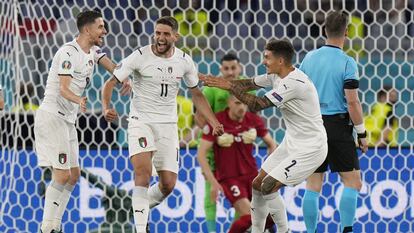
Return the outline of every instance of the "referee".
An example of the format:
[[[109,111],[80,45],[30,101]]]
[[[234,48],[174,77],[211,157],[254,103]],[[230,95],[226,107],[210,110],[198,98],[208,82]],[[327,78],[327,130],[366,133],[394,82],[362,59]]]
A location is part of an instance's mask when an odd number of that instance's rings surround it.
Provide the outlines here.
[[[348,16],[338,10],[328,14],[325,20],[325,32],[327,36],[326,44],[322,47],[308,53],[301,63],[300,68],[313,81],[318,93],[322,115],[328,138],[328,155],[325,161],[307,180],[306,191],[303,200],[303,207],[304,219],[308,233],[316,232],[319,210],[319,197],[325,172],[329,165],[331,172],[339,172],[342,181],[345,186],[340,201],[339,210],[340,214],[341,232],[353,232],[352,228],[355,216],[358,193],[362,185],[361,180],[360,169],[355,142],[353,135],[353,127],[356,131],[358,136],[358,146],[364,154],[367,150],[366,133],[363,122],[362,108],[358,96],[358,69],[355,60],[342,51],[347,36]]]

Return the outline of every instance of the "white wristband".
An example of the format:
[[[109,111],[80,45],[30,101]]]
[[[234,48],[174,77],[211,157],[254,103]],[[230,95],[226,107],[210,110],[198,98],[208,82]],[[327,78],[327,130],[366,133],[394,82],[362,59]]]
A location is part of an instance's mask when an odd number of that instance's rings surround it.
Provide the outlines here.
[[[366,131],[363,122],[362,124],[356,125],[354,125],[354,127],[357,133],[360,134],[364,133]]]

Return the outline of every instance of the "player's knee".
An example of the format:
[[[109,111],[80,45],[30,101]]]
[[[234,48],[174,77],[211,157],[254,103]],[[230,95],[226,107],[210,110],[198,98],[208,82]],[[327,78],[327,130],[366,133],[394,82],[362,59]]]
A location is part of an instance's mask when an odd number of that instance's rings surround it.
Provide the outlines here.
[[[69,184],[74,185],[78,182],[80,175],[80,169],[74,169],[76,170],[72,170],[70,174],[70,177],[68,181]]]
[[[149,169],[134,169],[134,175],[135,185],[146,187],[148,187],[150,182],[151,174],[151,170]]]
[[[165,196],[169,195],[173,190],[175,186],[175,182],[171,181],[167,181],[169,182],[162,182],[161,185],[161,191],[164,195]]]
[[[59,169],[54,169],[53,172],[53,180],[62,185],[65,185],[70,179],[70,175],[71,173],[69,169],[65,170]]]

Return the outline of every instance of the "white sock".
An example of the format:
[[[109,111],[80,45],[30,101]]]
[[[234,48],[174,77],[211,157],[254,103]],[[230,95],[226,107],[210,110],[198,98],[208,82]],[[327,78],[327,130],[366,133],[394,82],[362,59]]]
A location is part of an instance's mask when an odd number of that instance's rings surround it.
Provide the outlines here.
[[[266,199],[265,201],[261,192],[254,189],[253,188],[252,193],[251,209],[252,229],[251,233],[260,233],[264,232],[266,221],[267,216],[269,213],[269,211],[266,204]]]
[[[279,193],[280,192],[275,192],[267,195],[263,195],[263,197],[266,201],[267,206],[271,216],[274,222],[277,226],[277,232],[279,232],[284,233],[288,231],[288,225],[286,209],[282,198]]]
[[[59,208],[56,210],[53,222],[53,228],[58,231],[61,230],[61,224],[63,216],[70,198],[72,192],[74,188],[74,185],[68,184],[66,184],[59,198],[60,204]]]
[[[137,233],[146,233],[146,226],[148,221],[149,207],[148,192],[148,188],[140,186],[136,186],[133,188],[132,201],[132,205],[133,209],[134,221]]]
[[[49,232],[53,230],[53,221],[58,208],[59,208],[60,204],[60,200],[59,200],[64,188],[64,186],[54,181],[52,181],[47,188],[45,194],[45,201],[43,213],[43,217],[41,226],[41,230],[44,232]]]
[[[153,185],[148,189],[149,204],[149,208],[152,208],[156,206],[160,203],[166,198],[162,192],[161,191],[159,187],[159,183],[157,183]]]

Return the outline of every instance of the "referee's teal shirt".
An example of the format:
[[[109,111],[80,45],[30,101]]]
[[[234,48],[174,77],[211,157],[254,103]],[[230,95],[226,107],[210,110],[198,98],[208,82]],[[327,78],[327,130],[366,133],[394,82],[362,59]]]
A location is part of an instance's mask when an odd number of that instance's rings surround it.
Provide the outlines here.
[[[358,88],[359,82],[359,77],[357,65],[353,58],[345,54],[341,48],[329,45],[325,45],[318,49],[312,51],[307,54],[303,60],[299,68],[301,70],[312,80],[317,90],[319,97],[321,111],[322,115],[331,115],[348,112],[344,89],[353,89]]]

